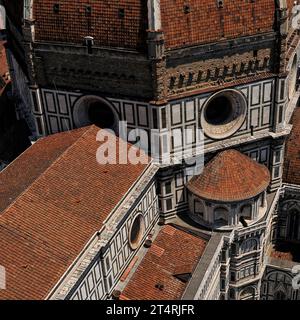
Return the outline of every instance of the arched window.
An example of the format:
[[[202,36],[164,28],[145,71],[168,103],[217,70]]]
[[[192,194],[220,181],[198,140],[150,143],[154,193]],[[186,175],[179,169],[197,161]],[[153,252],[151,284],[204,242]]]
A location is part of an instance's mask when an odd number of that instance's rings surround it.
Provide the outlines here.
[[[261,195],[260,200],[260,205],[261,207],[265,207],[266,203],[266,194],[264,191]]]
[[[230,299],[233,299],[231,300],[235,299],[235,289],[230,289],[229,294]]]
[[[274,293],[274,300],[286,300],[286,294],[281,290],[280,290]]]
[[[200,216],[202,219],[204,216],[204,206],[202,201],[196,200],[195,199],[194,206],[194,210],[195,214]]]
[[[241,252],[242,254],[245,253],[255,250],[257,250],[258,245],[257,244],[257,240],[252,238],[253,239],[248,239],[244,241],[243,242],[241,246]]]
[[[217,207],[214,211],[215,224],[222,225],[227,225],[228,223],[228,210],[226,208],[220,207],[218,209]]]
[[[241,291],[240,295],[240,299],[243,300],[254,300],[255,296],[255,288],[253,287],[249,287],[245,288],[245,289]]]
[[[290,240],[300,240],[300,212],[297,210],[292,210],[289,214],[289,223],[288,236]]]
[[[246,219],[251,219],[252,210],[252,206],[249,204],[242,206],[241,209],[240,213],[242,217],[243,216]]]

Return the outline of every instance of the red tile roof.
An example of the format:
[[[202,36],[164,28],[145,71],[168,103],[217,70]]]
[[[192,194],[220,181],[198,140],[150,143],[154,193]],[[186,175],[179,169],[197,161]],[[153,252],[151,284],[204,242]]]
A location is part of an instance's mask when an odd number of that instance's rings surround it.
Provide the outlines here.
[[[203,253],[207,243],[206,241],[170,225],[166,225],[161,230],[130,280],[126,287],[122,293],[121,298],[125,300],[176,300],[180,299],[185,290],[187,284],[175,277],[177,275],[187,274],[193,273]],[[156,287],[160,285],[164,287],[160,289]]]
[[[300,255],[299,244],[294,242],[286,241],[282,240],[284,241],[277,241],[274,245],[270,253],[271,257],[283,260],[289,261],[300,262]]]
[[[293,255],[289,252],[273,251],[272,251],[270,255],[270,256],[275,258],[284,260],[293,261]]]
[[[107,164],[101,166],[96,160],[96,153],[101,143],[96,141],[96,135],[99,129],[93,126],[66,133],[59,134],[40,140],[0,174],[2,200],[1,205],[4,210],[0,215],[0,264],[6,268],[7,282],[7,290],[0,290],[0,299],[44,299],[81,251],[93,235],[102,228],[103,222],[112,210],[117,206],[133,184],[139,179],[147,165],[142,164],[132,165],[128,164],[120,165]],[[9,190],[4,189],[7,181]],[[5,201],[6,196],[12,198]]]
[[[258,163],[246,156],[235,150],[232,149],[221,152],[207,164],[201,174],[192,178],[189,182],[187,186],[190,191],[201,198],[218,201],[229,202],[239,201],[251,198],[266,190],[270,182],[270,174],[268,168]]]
[[[284,168],[283,181],[287,183],[300,185],[300,107],[297,107],[294,112],[292,119],[293,128],[291,133],[288,139],[286,144],[285,155],[285,161]]]
[[[40,176],[47,170],[52,163],[56,160],[74,143],[86,132],[87,128],[81,128],[81,129],[54,135],[38,140],[32,147],[28,149],[22,154],[3,171],[0,173],[0,212],[4,210]]]

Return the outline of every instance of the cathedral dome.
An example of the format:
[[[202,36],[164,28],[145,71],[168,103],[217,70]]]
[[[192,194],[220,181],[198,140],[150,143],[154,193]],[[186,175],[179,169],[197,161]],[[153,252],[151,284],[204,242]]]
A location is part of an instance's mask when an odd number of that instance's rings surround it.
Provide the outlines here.
[[[81,44],[84,36],[93,36],[96,46],[118,47],[142,50],[146,47],[147,31],[154,29],[164,31],[166,47],[170,49],[180,48],[259,34],[273,31],[275,12],[275,0],[242,1],[238,0],[223,1],[209,0],[178,0],[174,1],[166,0],[140,0],[96,1],[90,2],[68,0],[55,3],[53,1],[35,0],[31,1],[32,5],[32,13],[27,17],[29,11],[25,1],[17,0],[3,0],[9,15],[13,20],[14,24],[21,30],[23,18],[29,18],[34,21],[35,35],[36,40],[40,41],[64,43]],[[154,27],[151,22],[153,15],[157,21]],[[288,5],[292,6],[294,1],[288,0]],[[156,8],[155,12],[151,12],[151,8]]]
[[[235,150],[232,149],[221,152],[207,164],[201,174],[192,178],[188,184],[187,187],[191,193],[203,199],[224,202],[235,202],[253,198],[266,190],[270,182],[270,174],[268,169],[263,165],[259,164],[247,156]]]

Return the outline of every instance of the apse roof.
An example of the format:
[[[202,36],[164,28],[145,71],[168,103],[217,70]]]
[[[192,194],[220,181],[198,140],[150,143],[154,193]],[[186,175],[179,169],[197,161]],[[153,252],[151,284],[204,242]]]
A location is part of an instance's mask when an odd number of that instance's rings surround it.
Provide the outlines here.
[[[192,178],[187,185],[188,189],[194,194],[200,197],[208,200],[224,202],[234,202],[249,199],[266,190],[270,182],[270,174],[268,168],[256,162],[247,156],[236,150],[231,149],[221,152],[210,161],[204,168],[203,172],[199,175]]]

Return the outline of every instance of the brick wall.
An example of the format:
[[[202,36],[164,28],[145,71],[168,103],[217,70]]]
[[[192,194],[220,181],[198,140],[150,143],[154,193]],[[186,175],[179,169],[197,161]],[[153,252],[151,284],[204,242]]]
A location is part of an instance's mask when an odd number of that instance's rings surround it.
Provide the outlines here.
[[[272,31],[275,17],[275,0],[257,0],[253,1],[245,0],[223,0],[224,8],[217,8],[217,0],[161,0],[162,27],[165,34],[166,42],[166,46],[170,48],[175,48],[184,46],[217,41],[221,39],[228,39],[260,33]],[[184,10],[188,4],[189,9]]]
[[[117,1],[99,0],[69,0],[65,1],[59,0],[34,0],[34,10],[33,14],[36,21],[35,26],[36,40],[41,41],[68,42],[82,44],[85,36],[90,36],[94,37],[96,45],[103,46],[121,47],[130,48],[144,48],[147,25],[147,1],[139,0],[121,0]],[[60,5],[59,9],[59,13],[54,13],[53,6],[55,3]],[[86,13],[86,6],[90,6],[91,10],[90,14]],[[122,13],[119,9],[124,9],[124,17],[119,17]]]
[[[36,74],[36,81],[42,87],[48,87],[65,88],[72,91],[80,89],[85,91],[107,93],[112,97],[117,96],[124,96],[138,98],[152,98],[151,68],[148,60],[142,54],[134,53],[126,53],[110,50],[100,50],[94,49],[92,55],[87,54],[85,48],[80,48],[72,47],[61,49],[65,46],[60,47],[60,51],[56,46],[40,46],[35,44],[34,63]]]
[[[241,50],[242,49],[229,52],[223,51],[218,54],[202,55],[204,57],[190,63],[183,63],[179,65],[169,65],[164,79],[165,93],[168,95],[200,88],[206,88],[215,85],[220,86],[225,82],[229,82],[237,79],[241,79],[268,72],[272,72],[273,64],[273,51],[272,47],[265,48],[253,51],[250,47],[245,51]]]

